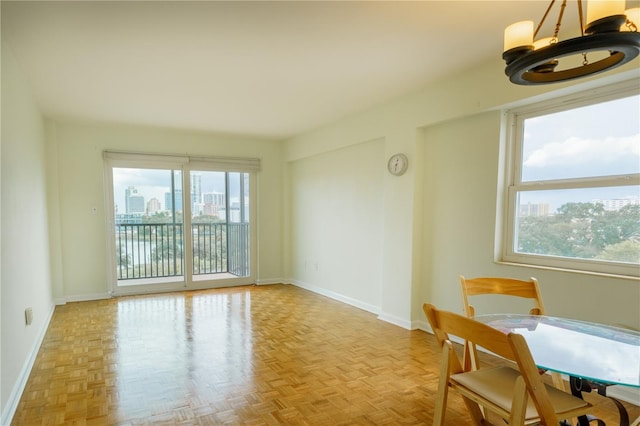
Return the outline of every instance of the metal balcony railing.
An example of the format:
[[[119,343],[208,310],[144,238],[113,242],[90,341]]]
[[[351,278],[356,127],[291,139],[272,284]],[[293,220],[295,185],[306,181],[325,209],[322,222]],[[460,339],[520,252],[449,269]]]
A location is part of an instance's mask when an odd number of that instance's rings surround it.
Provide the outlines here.
[[[184,274],[184,253],[183,224],[146,223],[144,224],[116,224],[115,230],[117,280],[124,280],[181,276]],[[248,276],[250,272],[249,239],[249,223],[195,223],[191,225],[192,247],[192,275],[230,273],[239,276]]]

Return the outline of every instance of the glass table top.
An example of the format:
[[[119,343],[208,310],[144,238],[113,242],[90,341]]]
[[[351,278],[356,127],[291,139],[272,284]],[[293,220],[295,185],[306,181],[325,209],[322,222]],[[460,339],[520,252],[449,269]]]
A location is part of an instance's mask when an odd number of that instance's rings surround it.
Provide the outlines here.
[[[490,315],[479,315],[474,318],[506,333],[513,332],[524,335],[537,367],[608,384],[618,384],[640,388],[640,332],[622,328],[570,319],[542,316],[507,314],[492,314]]]

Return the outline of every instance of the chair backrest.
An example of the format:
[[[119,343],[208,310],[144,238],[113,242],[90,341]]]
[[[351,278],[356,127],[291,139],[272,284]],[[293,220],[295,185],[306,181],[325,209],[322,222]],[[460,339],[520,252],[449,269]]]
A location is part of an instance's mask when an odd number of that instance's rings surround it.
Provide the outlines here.
[[[539,414],[542,424],[549,425],[558,425],[558,420],[553,405],[527,345],[522,335],[512,333],[506,334],[501,331],[467,317],[448,311],[438,310],[433,304],[424,303],[423,309],[438,342],[441,348],[447,345],[451,345],[451,335],[483,347],[505,359],[516,363],[526,385],[526,395],[521,395],[526,405],[526,398],[531,398]],[[469,367],[464,365],[458,356],[454,373],[458,374],[472,371]]]
[[[452,335],[480,346],[510,361],[516,362],[515,355],[507,338],[507,334],[488,325],[460,315],[447,311],[439,310],[432,304],[424,303],[423,308],[424,312],[431,326],[433,332],[441,348],[447,341],[451,341],[450,335]],[[464,371],[470,371],[467,367]]]
[[[545,315],[545,311],[542,297],[537,280],[533,278],[526,280],[498,277],[483,277],[468,279],[461,275],[460,280],[462,290],[464,311],[466,316],[471,317],[475,316],[475,307],[470,303],[469,298],[473,296],[486,295],[501,295],[514,296],[531,300],[533,306],[530,310],[530,314],[535,315]]]
[[[529,300],[531,307],[528,314],[535,315],[545,315],[545,310],[537,279],[532,277],[527,280],[521,280],[509,278],[497,277],[483,277],[468,279],[461,275],[460,280],[463,298],[463,306],[465,315],[472,318],[477,314],[474,307],[470,302],[470,298],[474,296],[489,295],[494,295],[513,296]],[[475,345],[466,341],[464,348],[464,365],[475,367],[478,362],[478,355]],[[551,373],[554,384],[558,389],[564,389],[565,385],[561,374],[553,372]]]

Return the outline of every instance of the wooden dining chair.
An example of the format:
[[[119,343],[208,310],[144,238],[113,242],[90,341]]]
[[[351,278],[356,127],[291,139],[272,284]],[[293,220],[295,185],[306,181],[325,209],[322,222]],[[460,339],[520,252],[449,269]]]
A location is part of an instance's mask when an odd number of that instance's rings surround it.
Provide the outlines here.
[[[475,307],[470,303],[470,299],[475,296],[488,295],[494,295],[511,296],[525,299],[529,299],[530,303],[529,315],[545,315],[545,310],[542,296],[539,287],[538,282],[536,278],[529,278],[529,280],[520,280],[511,278],[499,277],[481,277],[468,279],[461,275],[459,277],[461,285],[463,300],[463,308],[466,316],[472,318],[475,316]],[[464,365],[474,366],[477,362],[478,358],[477,349],[471,344],[465,341],[464,354]],[[560,389],[566,389],[561,375],[552,372],[553,384]]]
[[[450,312],[437,309],[434,305],[425,303],[423,309],[442,351],[440,373],[433,425],[440,426],[445,424],[448,393],[450,388],[461,395],[475,425],[493,424],[484,414],[488,411],[506,422],[511,426],[537,424],[549,426],[559,424],[560,420],[585,415],[591,407],[589,403],[568,393],[546,384],[539,373],[523,336],[513,333],[507,334],[470,318]],[[452,336],[475,343],[505,360],[504,365],[478,365],[475,370],[464,366],[451,340]]]
[[[475,316],[475,308],[470,302],[470,297],[484,295],[499,295],[512,296],[529,299],[532,305],[529,311],[530,315],[545,315],[545,310],[541,293],[539,287],[538,282],[536,278],[529,278],[529,280],[520,280],[511,278],[497,277],[481,277],[468,279],[461,275],[459,277],[462,289],[464,311],[466,316],[471,317]]]

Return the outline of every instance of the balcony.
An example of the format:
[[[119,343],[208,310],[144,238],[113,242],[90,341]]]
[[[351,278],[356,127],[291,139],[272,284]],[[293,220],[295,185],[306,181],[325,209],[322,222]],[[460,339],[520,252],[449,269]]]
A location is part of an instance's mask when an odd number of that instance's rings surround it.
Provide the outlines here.
[[[118,281],[151,278],[179,277],[184,275],[184,250],[183,225],[168,223],[146,223],[130,224],[115,225],[116,269]],[[228,273],[241,277],[250,276],[249,229],[249,223],[195,223],[191,225],[192,259],[191,273],[196,276]]]

